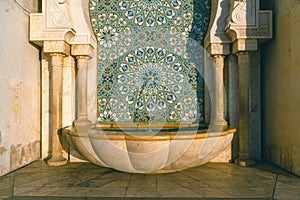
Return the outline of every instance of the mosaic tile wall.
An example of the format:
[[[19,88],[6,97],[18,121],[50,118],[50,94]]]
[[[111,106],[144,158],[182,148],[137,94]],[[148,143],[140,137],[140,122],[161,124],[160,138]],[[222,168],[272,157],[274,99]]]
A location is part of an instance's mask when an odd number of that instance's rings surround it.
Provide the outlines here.
[[[210,0],[102,0],[90,0],[90,8],[91,22],[98,41],[98,121],[104,123],[116,122],[121,123],[147,123],[151,122],[176,123],[190,123],[198,120],[203,122],[203,80],[200,76],[203,72],[203,52],[201,47],[207,30],[210,14]]]

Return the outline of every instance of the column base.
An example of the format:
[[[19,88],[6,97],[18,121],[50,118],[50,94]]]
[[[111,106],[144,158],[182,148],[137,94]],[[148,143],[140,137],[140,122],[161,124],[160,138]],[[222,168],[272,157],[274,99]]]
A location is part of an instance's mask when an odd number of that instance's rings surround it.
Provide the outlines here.
[[[81,117],[77,119],[74,121],[75,126],[87,126],[91,125],[91,121],[89,121],[87,117]]]
[[[90,130],[94,125],[91,123],[92,122],[87,119],[89,118],[79,118],[73,122],[73,126],[76,131],[78,134],[79,135],[83,137],[88,137],[89,128]]]
[[[226,126],[224,127],[228,126],[228,125],[227,121],[213,121],[212,125],[215,126]]]
[[[211,125],[211,129],[212,128],[215,130],[220,131],[226,129],[228,125],[227,121],[221,120],[214,120]]]
[[[235,160],[235,164],[237,164],[243,167],[249,167],[255,165],[255,161],[250,159],[247,159],[239,158]]]
[[[46,161],[47,165],[52,166],[62,166],[67,164],[68,163],[67,159],[66,159],[62,157],[54,157],[50,158],[50,159]]]

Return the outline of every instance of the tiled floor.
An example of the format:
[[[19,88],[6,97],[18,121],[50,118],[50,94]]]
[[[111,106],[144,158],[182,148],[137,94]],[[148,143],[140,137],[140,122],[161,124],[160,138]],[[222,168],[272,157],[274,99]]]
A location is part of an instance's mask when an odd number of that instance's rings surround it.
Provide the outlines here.
[[[158,198],[167,199],[203,199],[207,198],[220,199],[229,199],[233,198],[242,199],[300,199],[300,178],[288,173],[269,164],[258,164],[252,168],[245,168],[232,164],[207,164],[203,166],[175,173],[155,175],[130,174],[99,167],[89,163],[71,163],[65,166],[59,167],[50,167],[41,161],[37,161],[21,169],[0,178],[0,199],[15,199],[26,200],[47,199],[51,200],[64,199],[99,199],[99,197],[108,197],[106,199],[118,199],[138,197],[137,199],[154,199]]]

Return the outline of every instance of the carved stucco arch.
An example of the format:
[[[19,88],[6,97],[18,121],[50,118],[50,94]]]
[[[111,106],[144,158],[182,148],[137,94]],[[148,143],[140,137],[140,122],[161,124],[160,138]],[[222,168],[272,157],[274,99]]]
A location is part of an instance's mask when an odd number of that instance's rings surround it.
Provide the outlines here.
[[[96,40],[90,23],[89,8],[89,0],[67,1],[69,0],[46,0],[44,4],[43,3],[42,13],[32,13],[30,16],[30,41],[34,42],[41,46],[44,41],[64,41],[70,45],[75,44],[90,44],[94,49],[96,46]],[[230,40],[228,36],[225,32],[226,22],[229,15],[230,5],[229,0],[211,0],[211,16],[209,28],[205,41],[205,47],[208,48],[212,43],[225,44],[230,43]],[[72,40],[66,40],[64,34],[69,31],[74,33]]]
[[[272,20],[271,11],[263,11],[259,10],[259,0],[211,0],[211,15],[209,27],[205,40],[204,46],[211,55],[219,55],[217,54],[227,55],[231,53],[230,51],[229,44],[233,43],[238,39],[259,39],[264,40],[272,38]],[[89,8],[89,0],[80,0],[76,1],[64,0],[46,0],[42,8],[42,13],[32,13],[30,16],[30,41],[42,46],[44,41],[65,41],[68,45],[85,44],[89,45],[93,48],[96,48],[96,40],[90,23]],[[73,33],[73,35],[66,37],[66,33]]]

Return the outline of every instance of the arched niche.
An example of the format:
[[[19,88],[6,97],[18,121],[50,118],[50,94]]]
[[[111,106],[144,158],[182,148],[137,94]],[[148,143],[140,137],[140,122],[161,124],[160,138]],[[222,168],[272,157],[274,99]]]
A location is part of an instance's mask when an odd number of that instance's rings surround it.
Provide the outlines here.
[[[76,112],[73,113],[74,117],[69,117],[69,124],[75,119],[74,124],[76,129],[80,129],[84,130],[97,121],[97,41],[92,28],[90,21],[89,11],[90,7],[88,0],[80,0],[76,1],[66,0],[46,0],[43,5],[42,13],[32,13],[30,16],[30,40],[38,45],[43,47],[43,52],[50,57],[51,68],[65,67],[67,62],[72,67],[77,67],[76,88],[77,92],[70,92],[73,96],[77,95],[74,100],[76,103]],[[208,53],[208,57],[212,57],[215,63],[216,67],[211,69],[204,69],[204,79],[210,78],[206,76],[209,70],[214,74],[214,78],[210,80],[214,86],[212,88],[214,96],[213,107],[205,107],[206,112],[211,110],[211,114],[205,122],[211,122],[215,126],[228,126],[224,118],[224,110],[223,69],[225,65],[225,57],[230,54],[230,47],[233,43],[233,53],[238,55],[240,66],[248,68],[251,62],[249,56],[249,52],[257,50],[257,39],[266,40],[271,38],[271,13],[267,11],[259,11],[259,0],[211,0],[211,18],[209,27],[204,42],[204,46]],[[49,134],[53,136],[52,144],[58,148],[53,148],[52,156],[56,155],[55,159],[60,161],[61,157],[61,150],[59,147],[59,140],[55,135],[61,127],[62,115],[62,110],[60,106],[57,110],[57,115],[52,117],[58,117],[49,127]],[[50,98],[49,102],[53,104],[50,108],[57,108],[61,100],[65,98],[60,92],[54,93],[50,89]],[[249,120],[245,118],[246,124],[244,124],[240,130],[245,135],[239,143],[249,144]],[[249,94],[241,92],[244,96],[240,105],[249,106],[246,99],[249,98]],[[244,148],[243,156],[242,160],[249,160],[249,148]],[[51,88],[63,89],[57,85],[61,81],[57,82],[51,80]],[[49,78],[61,77],[61,70],[53,71],[52,69],[51,73],[58,73]],[[249,84],[249,79],[240,78],[241,82],[238,84]],[[52,100],[54,97],[59,100],[56,103]]]

